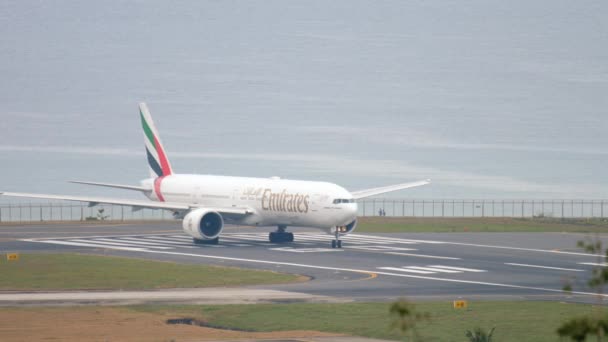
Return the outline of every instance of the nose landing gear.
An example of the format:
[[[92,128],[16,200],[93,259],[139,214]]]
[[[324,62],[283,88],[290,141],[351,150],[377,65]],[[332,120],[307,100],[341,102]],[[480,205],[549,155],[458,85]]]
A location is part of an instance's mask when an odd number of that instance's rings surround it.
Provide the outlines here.
[[[346,231],[345,227],[336,227],[335,235],[335,239],[334,240],[333,239],[331,244],[332,248],[342,248],[342,242],[340,239],[340,233]]]

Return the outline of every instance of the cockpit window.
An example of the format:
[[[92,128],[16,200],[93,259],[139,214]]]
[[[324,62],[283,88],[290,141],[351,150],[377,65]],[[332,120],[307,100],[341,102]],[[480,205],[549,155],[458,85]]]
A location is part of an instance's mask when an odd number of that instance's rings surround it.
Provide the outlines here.
[[[353,203],[356,201],[353,199],[334,199],[333,202],[333,204],[348,203]]]

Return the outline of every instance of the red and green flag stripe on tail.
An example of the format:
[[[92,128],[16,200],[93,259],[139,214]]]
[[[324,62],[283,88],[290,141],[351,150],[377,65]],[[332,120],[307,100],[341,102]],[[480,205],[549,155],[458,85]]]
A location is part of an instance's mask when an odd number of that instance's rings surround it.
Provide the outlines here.
[[[149,144],[153,149],[151,152],[149,148],[147,143],[146,146],[146,152],[149,165],[152,170],[156,173],[157,177],[169,176],[172,172],[170,165],[163,148],[158,138],[154,133],[144,114],[140,107],[140,115],[145,137],[148,140]]]
[[[161,185],[163,178],[172,174],[171,166],[158,136],[158,134],[146,105],[143,103],[140,104],[140,116],[144,133],[145,146],[147,158],[151,171],[151,175],[154,179],[154,191],[159,201],[164,202],[164,197],[161,192]]]

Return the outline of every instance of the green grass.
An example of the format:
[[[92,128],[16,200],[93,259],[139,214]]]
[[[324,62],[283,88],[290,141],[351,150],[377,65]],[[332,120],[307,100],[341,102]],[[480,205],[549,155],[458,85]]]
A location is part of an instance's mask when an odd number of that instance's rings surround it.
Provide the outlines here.
[[[426,233],[435,232],[565,232],[588,233],[608,233],[608,219],[568,219],[538,218],[534,219],[506,218],[424,218],[402,217],[360,217],[356,232],[385,233],[408,232],[422,232]]]
[[[131,308],[139,311],[159,313],[168,318],[188,317],[201,319],[212,326],[255,331],[315,330],[376,338],[397,340],[402,337],[391,328],[391,318],[389,314],[389,303],[349,303],[345,304],[273,304],[206,306],[139,306]],[[469,310],[453,310],[451,302],[418,303],[415,310],[430,313],[432,319],[425,323],[419,323],[419,332],[425,341],[465,341],[465,331],[480,327],[486,330],[496,326],[493,341],[559,341],[556,331],[557,327],[568,318],[590,313],[593,306],[581,304],[569,304],[554,302],[527,302],[523,301],[507,302],[477,302],[469,303]]]
[[[76,254],[21,254],[19,261],[8,261],[3,253],[0,260],[0,290],[64,290],[87,289],[146,289],[230,286],[292,282],[301,279],[297,276],[266,271],[259,271],[222,267],[170,263],[118,257],[100,256]]]

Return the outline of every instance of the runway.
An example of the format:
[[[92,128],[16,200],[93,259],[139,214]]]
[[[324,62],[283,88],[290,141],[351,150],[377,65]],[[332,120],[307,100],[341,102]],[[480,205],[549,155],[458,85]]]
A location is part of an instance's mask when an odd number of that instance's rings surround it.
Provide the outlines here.
[[[316,230],[293,228],[296,242],[288,244],[273,244],[268,242],[269,229],[228,227],[222,235],[219,245],[194,245],[178,224],[163,223],[159,224],[0,226],[0,252],[58,252],[73,251],[163,260],[185,263],[201,263],[270,270],[312,276],[311,282],[257,287],[269,290],[289,291],[312,295],[359,301],[388,301],[404,296],[414,300],[439,299],[523,299],[595,302],[597,297],[584,286],[591,270],[598,261],[598,257],[584,253],[576,247],[576,242],[586,236],[575,234],[547,233],[423,233],[373,234],[356,233],[343,237],[344,249],[330,249],[331,236]],[[575,292],[567,294],[561,290],[566,281],[573,283]]]

